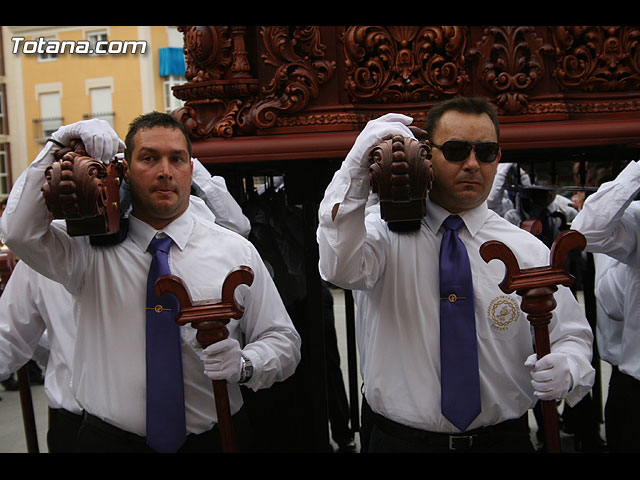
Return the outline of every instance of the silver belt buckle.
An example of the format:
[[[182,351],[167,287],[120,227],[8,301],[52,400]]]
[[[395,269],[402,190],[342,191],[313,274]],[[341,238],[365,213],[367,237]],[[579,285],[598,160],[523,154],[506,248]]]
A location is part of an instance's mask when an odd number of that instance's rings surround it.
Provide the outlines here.
[[[457,450],[460,448],[456,448],[456,442],[465,439],[466,441],[464,444],[464,449],[468,449],[472,447],[473,443],[473,435],[449,435],[449,450]]]

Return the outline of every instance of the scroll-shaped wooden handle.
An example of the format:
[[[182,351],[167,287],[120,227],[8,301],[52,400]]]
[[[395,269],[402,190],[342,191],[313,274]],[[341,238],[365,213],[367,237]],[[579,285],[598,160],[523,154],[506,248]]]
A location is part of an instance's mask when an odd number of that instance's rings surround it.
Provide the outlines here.
[[[494,259],[499,259],[506,265],[505,277],[499,286],[503,292],[510,293],[514,291],[522,297],[521,307],[534,329],[537,359],[539,359],[551,352],[548,325],[552,317],[552,312],[557,304],[554,297],[554,293],[557,289],[557,285],[571,286],[575,280],[566,270],[566,256],[573,249],[584,249],[586,245],[586,239],[582,234],[574,230],[566,230],[557,237],[551,248],[549,265],[521,270],[514,254],[506,245],[498,241],[487,241],[480,248],[480,255],[487,263]],[[549,453],[556,453],[561,451],[559,434],[558,415],[555,401],[542,401],[542,405],[546,440],[546,448]]]
[[[527,231],[533,235],[539,237],[542,233],[542,222],[538,219],[527,219],[522,222],[521,227],[523,230]]]
[[[205,301],[193,302],[187,286],[182,279],[174,275],[165,275],[158,278],[154,286],[155,292],[159,296],[169,293],[175,296],[180,306],[180,311],[175,319],[176,323],[183,325],[191,324],[197,331],[196,338],[205,347],[229,337],[226,326],[231,319],[240,319],[244,312],[244,308],[236,302],[234,293],[237,287],[242,284],[250,286],[253,282],[254,274],[250,267],[240,266],[230,272],[223,283],[221,303],[209,303]],[[232,454],[236,449],[229,400],[226,382],[222,380],[213,380],[212,382],[220,432],[223,452]]]

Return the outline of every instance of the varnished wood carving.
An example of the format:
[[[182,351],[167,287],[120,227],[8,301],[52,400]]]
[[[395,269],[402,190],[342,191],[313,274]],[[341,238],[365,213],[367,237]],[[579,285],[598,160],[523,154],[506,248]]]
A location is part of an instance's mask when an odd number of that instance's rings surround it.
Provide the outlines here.
[[[496,104],[503,121],[525,121],[564,120],[577,116],[600,114],[626,115],[640,111],[640,74],[638,46],[639,26],[390,26],[180,26],[185,42],[186,84],[173,87],[174,95],[187,103],[174,112],[194,140],[260,135],[358,130],[369,120],[391,110],[410,114],[417,122],[436,101],[456,95],[479,95],[488,97]]]
[[[563,91],[574,90],[585,92],[619,92],[640,89],[640,28],[636,26],[551,26],[556,58],[556,68],[553,74]]]
[[[119,188],[122,177],[123,167],[119,161],[113,161],[107,165],[88,156],[81,141],[72,139],[70,147],[58,150],[55,155],[57,160],[45,170],[45,181],[42,190],[46,205],[56,219],[66,219],[67,233],[71,236],[113,234],[120,228],[120,211]]]
[[[273,66],[276,70],[270,81],[263,90],[264,97],[249,110],[248,120],[260,130],[274,126],[279,115],[300,111],[318,96],[320,86],[330,79],[335,69],[335,62],[326,59],[325,47],[321,41],[319,28],[315,26],[294,27],[268,26],[260,29],[267,52],[263,57],[265,64]]]
[[[481,42],[468,53],[472,57],[477,57],[478,63],[478,78],[488,89],[496,94],[496,104],[504,114],[516,114],[524,112],[528,103],[528,94],[542,79],[545,73],[543,58],[543,54],[553,52],[552,47],[544,42],[542,38],[537,34],[534,27],[522,26],[493,26],[485,28]]]
[[[405,137],[397,135],[390,139],[383,141],[373,148],[370,154],[369,176],[373,192],[379,196],[381,217],[388,223],[390,229],[397,231],[407,231],[419,228],[420,221],[426,213],[426,207],[425,200],[433,181],[433,173],[431,161],[431,149],[424,131],[416,128],[412,128],[418,139]]]
[[[256,100],[258,93],[258,80],[251,74],[252,66],[247,55],[245,40],[246,27],[238,26],[179,26],[178,30],[183,32],[186,69],[185,76],[189,83],[172,88],[176,97],[186,102],[185,106],[173,112],[174,116],[182,122],[193,139],[201,139],[211,137],[230,137],[236,134],[254,132],[252,125],[243,125],[242,112]]]
[[[192,138],[229,137],[239,134],[252,134],[258,130],[272,128],[281,116],[303,110],[318,95],[320,87],[330,79],[335,69],[335,62],[326,59],[325,47],[321,41],[319,27],[313,26],[300,27],[274,26],[261,27],[260,32],[266,53],[261,57],[264,64],[274,68],[274,73],[260,90],[258,86],[258,80],[251,73],[255,66],[251,65],[246,46],[246,27],[234,26],[181,26],[185,39],[186,77],[189,83],[183,86],[173,87],[176,97],[186,101],[186,105],[174,112],[174,116],[183,122]]]
[[[464,65],[466,44],[468,32],[466,27],[456,26],[352,26],[347,28],[343,36],[346,72],[345,88],[354,101],[362,102],[366,101],[388,103],[411,102],[435,99],[445,95],[460,94],[469,81]]]
[[[240,266],[229,273],[225,279],[222,289],[222,299],[221,303],[193,302],[188,288],[180,278],[174,275],[165,275],[158,278],[154,287],[157,295],[161,296],[167,293],[174,295],[177,299],[181,310],[174,320],[180,325],[190,325],[197,330],[196,340],[204,347],[228,338],[228,331],[226,326],[231,319],[239,319],[244,313],[243,307],[237,303],[234,297],[235,290],[240,284],[252,285],[254,276],[253,272],[248,266]],[[223,449],[224,453],[231,453],[235,451],[235,441],[226,381],[214,380],[212,382]]]
[[[534,328],[536,354],[539,359],[551,352],[548,326],[552,317],[552,312],[557,304],[554,297],[558,285],[571,286],[575,280],[566,270],[566,259],[569,252],[575,249],[583,250],[586,246],[586,239],[580,232],[573,230],[566,230],[557,237],[551,248],[549,266],[537,267],[521,270],[514,254],[506,245],[498,241],[487,241],[480,247],[480,254],[486,263],[494,259],[500,259],[506,266],[505,276],[499,287],[505,293],[515,292],[522,297],[521,308],[527,314],[527,318]],[[549,452],[555,453],[561,451],[558,426],[558,415],[556,401],[542,401],[545,425],[546,447]]]

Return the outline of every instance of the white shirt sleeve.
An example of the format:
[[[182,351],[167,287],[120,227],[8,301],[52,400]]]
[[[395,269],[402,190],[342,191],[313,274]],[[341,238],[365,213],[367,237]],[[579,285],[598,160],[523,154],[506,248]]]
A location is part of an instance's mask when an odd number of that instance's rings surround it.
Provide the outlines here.
[[[602,184],[598,190],[587,198],[582,209],[572,222],[572,228],[581,232],[587,239],[587,251],[597,253],[604,253],[624,263],[634,266],[640,266],[640,203],[634,200],[640,191],[640,163],[636,161],[631,161],[615,180]]]
[[[47,208],[40,188],[45,182],[45,170],[54,161],[53,152],[56,147],[48,142],[29,167],[21,174],[9,195],[6,209],[0,219],[0,233],[3,241],[18,258],[43,275],[62,284],[71,292],[78,289],[83,281],[83,274],[85,270],[87,249],[80,246],[89,242],[87,237],[70,237],[62,226],[52,223],[53,217]]]
[[[317,238],[319,245],[319,270],[323,279],[343,288],[360,290],[370,288],[378,279],[384,267],[387,242],[381,241],[385,232],[366,228],[365,219],[365,210],[369,194],[368,169],[350,166],[345,162],[335,174],[327,189],[319,209],[319,226],[317,232]]]
[[[256,250],[252,248],[252,258],[251,267],[255,274],[253,283],[250,288],[243,285],[238,287],[245,308],[245,312],[240,322],[245,342],[242,353],[251,360],[254,368],[253,376],[245,385],[255,391],[272,386],[276,382],[285,380],[294,373],[300,359],[301,338],[293,325],[265,266]]]
[[[18,262],[10,279],[0,298],[0,380],[8,378],[10,374],[16,371],[32,358],[45,329],[46,325],[34,301],[38,292],[33,290],[29,277],[29,271],[23,262]]]
[[[227,189],[226,183],[223,177],[217,176],[212,176],[198,160],[194,158],[193,180],[192,185],[197,195],[204,200],[204,201],[216,217],[216,223],[237,233],[247,238],[250,232],[251,226],[249,220],[243,213],[241,208]]]

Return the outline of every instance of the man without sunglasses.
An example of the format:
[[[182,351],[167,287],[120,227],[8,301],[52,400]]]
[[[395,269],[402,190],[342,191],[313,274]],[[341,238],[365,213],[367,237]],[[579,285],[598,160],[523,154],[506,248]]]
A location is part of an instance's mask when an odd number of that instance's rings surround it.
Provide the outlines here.
[[[357,305],[357,329],[361,371],[364,382],[363,409],[371,414],[370,437],[361,440],[370,452],[529,451],[533,449],[527,427],[527,412],[539,400],[565,399],[572,406],[589,391],[595,378],[591,362],[593,336],[582,310],[567,287],[560,287],[555,296],[557,304],[549,327],[552,353],[537,362],[530,326],[516,294],[505,295],[498,286],[504,277],[504,264],[498,261],[484,262],[478,250],[488,240],[501,240],[513,251],[522,269],[549,264],[549,249],[533,235],[513,225],[488,209],[486,201],[500,160],[498,119],[493,104],[482,98],[454,98],[430,108],[426,124],[432,148],[434,183],[426,201],[427,214],[417,232],[391,232],[375,208],[366,208],[369,193],[368,154],[378,142],[393,135],[412,136],[408,127],[414,119],[400,114],[387,114],[367,124],[332,180],[320,205],[317,236],[320,248],[320,273],[325,280],[354,292]],[[441,383],[441,352],[447,351],[440,339],[449,322],[458,322],[458,314],[444,315],[454,302],[470,302],[472,348],[453,346],[454,371],[461,369],[463,355],[476,362],[473,395],[454,396],[453,408],[459,410],[467,396],[477,396],[478,404],[462,423],[443,411]],[[467,251],[473,284],[465,297],[441,292],[439,259],[445,220],[452,214],[459,216],[457,232]]]

